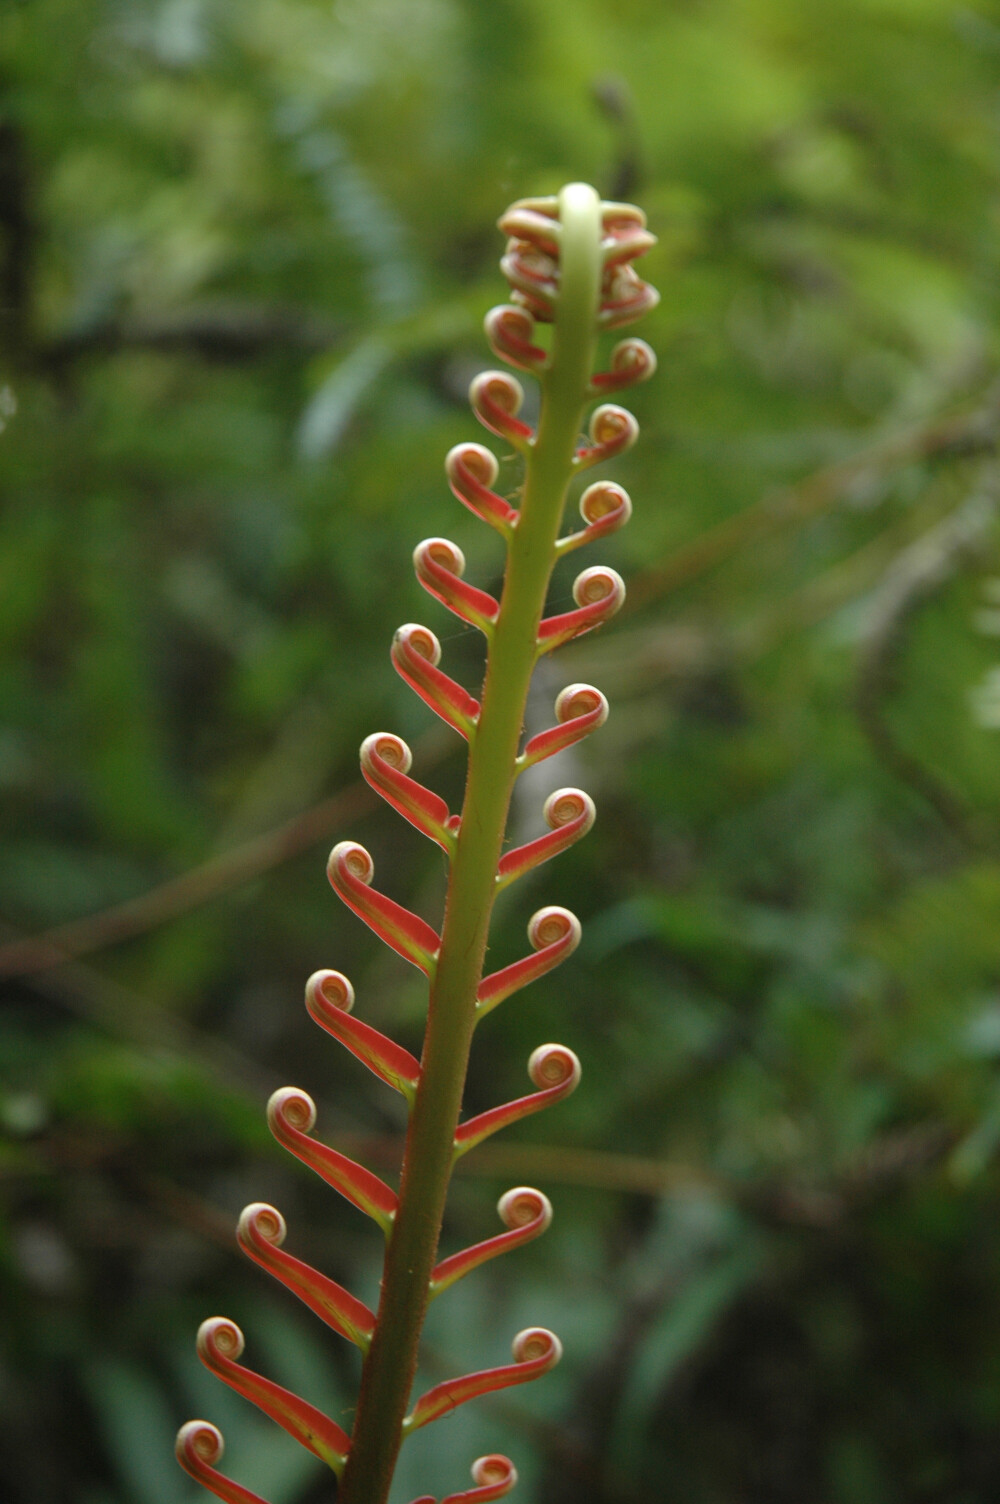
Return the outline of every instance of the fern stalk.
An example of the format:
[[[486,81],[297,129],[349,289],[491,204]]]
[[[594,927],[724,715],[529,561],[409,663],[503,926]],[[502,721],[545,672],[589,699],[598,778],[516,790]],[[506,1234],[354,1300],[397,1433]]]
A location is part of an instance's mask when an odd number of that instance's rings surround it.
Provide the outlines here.
[[[576,685],[558,712],[561,726],[520,748],[528,689],[539,654],[606,619],[620,604],[624,590],[613,570],[587,570],[576,583],[577,610],[542,622],[551,573],[560,553],[627,520],[628,498],[605,482],[584,493],[584,532],[559,540],[568,486],[576,474],[625,447],[636,434],[634,419],[620,408],[603,407],[591,418],[591,443],[579,446],[584,408],[594,396],[650,375],[654,358],[640,340],[618,345],[610,372],[591,378],[599,328],[624,323],[656,301],[629,263],[653,242],[633,208],[602,204],[593,188],[574,183],[554,199],[516,204],[500,222],[511,238],[504,263],[517,303],[491,313],[486,323],[496,353],[539,376],[541,415],[534,435],[517,417],[521,388],[504,373],[490,373],[473,384],[472,403],[484,424],[524,454],[525,480],[519,513],[490,491],[496,463],[480,446],[460,446],[448,459],[455,493],[504,535],[509,554],[500,604],[461,580],[464,560],[446,540],[428,540],[415,554],[418,577],[449,608],[484,631],[490,643],[481,706],[436,670],[436,641],[424,628],[403,628],[393,655],[400,672],[470,743],[466,791],[460,820],[448,816],[437,797],[408,778],[409,750],[394,736],[368,738],[361,759],[366,776],[392,804],[450,854],[450,873],[441,935],[370,887],[374,867],[363,848],[344,842],[331,855],[330,878],[338,893],[390,944],[429,975],[428,1017],[420,1065],[369,1027],[343,1018],[354,997],[338,973],[319,973],[310,984],[310,1011],[380,1075],[406,1094],[411,1106],[398,1198],[373,1176],[308,1138],[315,1115],[309,1097],[290,1088],[272,1098],[271,1123],[282,1142],[382,1224],[388,1235],[380,1302],[375,1318],[338,1287],[276,1250],[285,1233],[280,1214],[266,1207],[248,1208],[240,1227],[244,1247],[366,1353],[352,1437],[339,1441],[327,1428],[317,1442],[317,1421],[310,1407],[250,1374],[244,1392],[340,1473],[339,1504],[385,1504],[404,1436],[469,1397],[544,1373],[560,1355],[558,1339],[538,1327],[515,1341],[515,1363],[431,1389],[407,1416],[427,1302],[462,1273],[545,1227],[552,1212],[542,1194],[525,1188],[508,1194],[499,1209],[512,1230],[434,1268],[446,1197],[456,1155],[480,1138],[572,1089],[580,1072],[574,1056],[560,1046],[543,1047],[532,1060],[537,1092],[460,1128],[461,1105],[471,1043],[478,1018],[499,1000],[570,952],[580,929],[563,910],[541,910],[531,932],[536,955],[483,982],[483,969],[493,905],[498,888],[586,832],[594,814],[586,794],[563,790],[545,806],[551,833],[504,857],[502,853],[513,786],[520,770],[598,725],[607,707],[596,690]],[[206,1422],[190,1422],[178,1440],[181,1463],[221,1497],[243,1504],[254,1497],[215,1471],[222,1440]],[[512,1463],[494,1456],[474,1464],[475,1488],[449,1497],[451,1501],[497,1499],[517,1481]],[[216,1328],[199,1339],[203,1359],[237,1388],[239,1364],[218,1359]],[[549,353],[530,343],[535,316],[553,324]],[[223,1325],[231,1351],[242,1350],[242,1334],[230,1323]]]

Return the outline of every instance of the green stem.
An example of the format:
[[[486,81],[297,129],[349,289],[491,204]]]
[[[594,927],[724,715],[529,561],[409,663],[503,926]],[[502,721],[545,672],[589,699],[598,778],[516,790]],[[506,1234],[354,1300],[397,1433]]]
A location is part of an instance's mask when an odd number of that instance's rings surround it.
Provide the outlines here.
[[[363,1372],[351,1450],[341,1483],[340,1504],[386,1504],[402,1436],[402,1425],[411,1391],[452,1164],[454,1131],[458,1124],[495,889],[495,875],[502,848],[529,685],[536,658],[536,638],[548,588],[593,358],[601,273],[600,201],[593,189],[577,183],[560,194],[561,243],[560,283],[550,364],[543,379],[541,418],[528,459],[520,520],[511,540],[501,608],[489,655],[479,723],[471,750],[461,827],[450,875],[440,955],[431,987],[421,1075],[407,1135],[396,1218],[386,1256],[376,1330]]]

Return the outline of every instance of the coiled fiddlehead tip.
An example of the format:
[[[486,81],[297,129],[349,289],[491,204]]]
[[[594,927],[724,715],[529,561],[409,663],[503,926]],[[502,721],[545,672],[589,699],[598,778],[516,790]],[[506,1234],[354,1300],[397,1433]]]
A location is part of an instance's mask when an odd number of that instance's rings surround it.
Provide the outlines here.
[[[608,566],[596,566],[582,572],[574,582],[573,596],[578,609],[543,619],[539,627],[537,643],[539,653],[548,652],[575,637],[601,626],[619,611],[625,599],[625,585],[620,575]],[[578,542],[582,535],[577,534],[575,538]]]
[[[478,375],[470,385],[469,398],[472,409],[481,423],[492,432],[503,438],[523,452],[533,439],[531,427],[517,417],[524,400],[524,392],[520,383],[506,372],[486,371]],[[536,313],[543,311],[532,303],[532,310]]]
[[[499,473],[499,463],[493,453],[485,446],[470,442],[465,442],[454,446],[447,454],[445,460],[445,471],[450,481],[460,484],[460,472],[462,468],[471,473],[474,479],[486,487],[492,487]]]
[[[520,369],[539,374],[547,365],[548,359],[543,348],[532,343],[535,330],[535,318],[527,307],[510,304],[497,306],[487,313],[484,322],[486,334],[494,353]]]
[[[630,337],[616,344],[611,354],[610,368],[614,375],[623,377],[631,384],[649,379],[654,375],[657,367],[656,355],[651,346],[644,340],[634,337]]]
[[[498,228],[510,237],[524,239],[539,245],[545,251],[557,254],[562,228],[559,218],[558,199],[542,200],[520,200],[508,207],[498,221]]]
[[[602,303],[599,321],[605,328],[614,328],[633,321],[657,306],[660,300],[658,291],[649,284],[638,278],[630,266],[619,265],[612,268],[605,290],[607,295]]]
[[[557,721],[562,724],[597,711],[599,714],[594,723],[595,727],[603,725],[609,715],[609,704],[603,693],[594,687],[581,683],[576,683],[565,687],[558,695],[555,702],[555,713]]]
[[[603,450],[612,449],[617,454],[634,443],[638,436],[639,428],[638,422],[631,412],[615,404],[603,404],[592,412],[588,425],[588,432],[594,444]]]
[[[511,1492],[518,1482],[517,1470],[509,1459],[498,1453],[478,1458],[473,1464],[471,1470],[475,1488],[448,1495],[442,1500],[442,1504],[484,1504],[502,1498]],[[414,1504],[422,1504],[421,1500]]]
[[[200,1324],[196,1338],[197,1351],[203,1360],[210,1361],[218,1356],[233,1362],[237,1362],[245,1349],[245,1340],[242,1332],[238,1325],[230,1319],[222,1317],[207,1318]]]
[[[619,484],[605,480],[593,483],[580,496],[579,507],[580,513],[586,522],[592,525],[614,517],[616,527],[623,526],[630,519],[632,512],[632,504],[628,493]]]
[[[485,406],[495,407],[508,418],[515,418],[524,403],[524,390],[519,381],[508,373],[500,371],[486,371],[477,375],[470,384],[469,401],[476,412]]]
[[[267,1099],[267,1124],[273,1134],[280,1127],[294,1128],[300,1133],[311,1133],[316,1124],[316,1104],[307,1091],[302,1091],[296,1086],[282,1086]]]
[[[563,1354],[562,1342],[551,1330],[540,1327],[532,1327],[523,1330],[514,1337],[512,1344],[512,1352],[515,1362],[519,1364],[526,1363],[537,1364],[541,1371],[548,1371],[559,1362]]]
[[[630,233],[636,229],[645,229],[647,222],[645,212],[638,206],[628,203],[605,201],[601,204],[602,216],[602,226],[606,234],[613,237],[621,233]]]
[[[313,1017],[317,1012],[322,1015],[329,1006],[341,1012],[352,1013],[355,1003],[355,992],[353,986],[347,977],[335,970],[323,969],[312,974],[306,984],[305,992],[307,1009]]]
[[[466,1152],[491,1134],[564,1098],[574,1091],[581,1077],[580,1061],[572,1050],[557,1044],[545,1044],[535,1049],[528,1061],[528,1074],[536,1090],[532,1093],[489,1110],[459,1125],[455,1135],[456,1151],[461,1154]]]
[[[563,788],[553,792],[546,800],[543,807],[543,815],[548,825],[554,830],[582,819],[581,835],[585,834],[592,826],[596,817],[596,809],[593,801],[587,793],[575,788]]]
[[[260,1496],[218,1472],[215,1465],[221,1461],[225,1448],[221,1431],[211,1423],[203,1420],[191,1420],[181,1427],[175,1440],[175,1451],[179,1464],[195,1481],[228,1504],[267,1504]],[[490,1498],[490,1494],[479,1494],[480,1499]]]
[[[374,862],[369,852],[358,843],[348,840],[337,843],[333,849],[327,862],[327,873],[332,883],[337,874],[342,870],[367,887],[374,877]]]
[[[287,1225],[281,1213],[270,1204],[257,1202],[247,1205],[240,1214],[237,1229],[238,1240],[242,1243],[249,1241],[261,1241],[275,1247],[281,1247],[287,1235]]]
[[[554,791],[544,803],[544,816],[550,828],[550,833],[513,849],[502,856],[497,869],[497,882],[500,887],[505,886],[536,866],[562,851],[586,834],[594,823],[595,808],[590,796],[578,789],[565,788]]]
[[[506,500],[491,489],[499,473],[498,461],[491,451],[478,444],[464,443],[453,447],[445,459],[445,470],[453,494],[475,515],[499,531],[508,539],[518,520],[518,512]],[[525,363],[510,357],[513,363]],[[494,409],[494,417],[499,409]]]
[[[595,566],[581,572],[573,584],[573,597],[579,607],[605,602],[615,611],[619,609],[625,598],[626,593],[624,579],[613,569],[606,566]]]
[[[497,1211],[505,1226],[512,1230],[522,1228],[538,1222],[538,1232],[545,1231],[552,1222],[553,1210],[550,1201],[541,1191],[530,1187],[517,1187],[507,1191],[498,1201]]]
[[[488,1486],[495,1487],[502,1484],[506,1485],[505,1492],[512,1490],[518,1480],[518,1473],[512,1462],[502,1454],[492,1454],[478,1459],[472,1464],[471,1473],[474,1482],[481,1487]]]
[[[521,341],[529,341],[533,335],[536,321],[528,309],[514,305],[504,304],[493,308],[485,315],[484,326],[489,338],[506,340],[511,338]]]
[[[578,919],[568,910],[560,906],[546,906],[536,912],[528,922],[527,931],[530,944],[537,951],[561,941],[569,941],[569,950],[575,949],[582,937],[582,928]]]
[[[608,701],[601,692],[589,685],[577,683],[565,687],[557,697],[555,703],[556,725],[532,737],[525,746],[519,762],[523,769],[571,746],[604,724],[609,714]]]
[[[532,1053],[528,1062],[528,1074],[534,1085],[541,1090],[565,1085],[571,1092],[580,1081],[582,1072],[581,1064],[575,1052],[560,1044],[548,1043],[537,1047]]]
[[[605,394],[630,388],[652,377],[656,369],[656,358],[652,349],[645,341],[635,338],[628,338],[618,343],[612,351],[608,370],[595,373],[590,380],[589,389],[593,395]]]
[[[441,645],[435,634],[428,628],[420,624],[408,623],[398,628],[394,636],[394,642],[435,666],[439,665],[442,654]]]
[[[197,1477],[200,1467],[214,1467],[217,1462],[221,1462],[227,1445],[222,1438],[222,1432],[208,1420],[188,1420],[177,1433],[177,1439],[174,1443],[174,1450],[177,1454],[177,1460],[185,1471]]]
[[[417,578],[427,591],[463,620],[480,628],[489,637],[499,613],[499,604],[492,596],[462,581],[466,562],[461,549],[448,539],[434,537],[423,540],[414,551],[413,560]],[[498,498],[493,499],[502,506],[507,506]],[[493,493],[484,493],[491,497]]]
[[[412,765],[412,753],[406,742],[394,734],[380,731],[367,736],[360,747],[360,758],[362,766],[371,769],[374,757],[378,757],[391,768],[402,773],[408,773]]]
[[[413,554],[414,566],[419,577],[425,566],[425,561],[431,561],[459,578],[464,575],[466,564],[464,553],[458,546],[449,540],[438,537],[432,537],[424,540],[415,547]]]
[[[343,841],[334,847],[327,864],[328,879],[340,898],[388,945],[428,974],[433,970],[440,943],[440,936],[420,918],[391,899],[370,887],[374,874],[374,862],[366,849],[353,841]]]

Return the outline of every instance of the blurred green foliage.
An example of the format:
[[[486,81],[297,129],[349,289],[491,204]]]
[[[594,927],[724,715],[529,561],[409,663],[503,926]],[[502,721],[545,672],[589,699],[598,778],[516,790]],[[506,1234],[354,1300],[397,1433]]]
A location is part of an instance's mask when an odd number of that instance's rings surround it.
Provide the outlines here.
[[[481,655],[414,585],[408,551],[428,533],[455,537],[484,585],[498,576],[497,545],[448,495],[441,456],[475,431],[464,389],[487,359],[478,319],[503,294],[494,219],[510,199],[581,178],[644,205],[661,243],[646,265],[664,300],[640,331],[660,352],[660,376],[635,397],[644,437],[616,471],[637,503],[633,525],[600,552],[633,582],[630,613],[547,664],[532,715],[540,726],[561,683],[592,678],[613,700],[609,726],[551,774],[594,790],[600,815],[592,837],[502,902],[493,942],[498,965],[518,954],[532,908],[565,902],[585,921],[577,958],[483,1024],[466,1095],[472,1112],[522,1090],[527,1053],[551,1037],[579,1051],[585,1085],[568,1104],[470,1157],[452,1196],[447,1249],[489,1234],[499,1191],[537,1178],[557,1206],[548,1238],[460,1286],[432,1314],[427,1377],[504,1360],[511,1332],[540,1321],[562,1333],[567,1358],[528,1398],[471,1407],[406,1448],[397,1497],[459,1489],[477,1452],[510,1450],[524,1495],[551,1504],[988,1504],[1000,1483],[1000,745],[973,711],[997,651],[982,631],[997,504],[1000,23],[985,0],[671,0],[9,0],[0,14],[0,533],[0,891],[5,999],[0,1019],[1,1494],[17,1504],[179,1504],[193,1493],[170,1456],[174,1428],[195,1413],[223,1426],[231,1472],[278,1504],[319,1504],[332,1490],[289,1441],[202,1371],[192,1353],[197,1321],[219,1310],[244,1324],[249,1362],[349,1419],[355,1363],[237,1254],[230,1228],[245,1201],[273,1199],[289,1218],[289,1246],[372,1298],[378,1250],[368,1227],[275,1151],[261,1122],[267,1090],[294,1081],[321,1100],[320,1131],[388,1169],[402,1123],[392,1101],[305,1019],[301,984],[321,964],[352,975],[362,1015],[416,1045],[422,989],[335,901],[322,876],[326,848],[343,835],[366,841],[389,891],[434,919],[443,889],[440,858],[357,791],[356,746],[381,726],[416,743],[416,770],[457,803],[463,762],[387,663],[392,629],[422,619],[442,633],[449,670],[474,688]],[[537,830],[543,789],[537,779],[515,810],[519,828]],[[17,945],[57,926],[47,951]]]

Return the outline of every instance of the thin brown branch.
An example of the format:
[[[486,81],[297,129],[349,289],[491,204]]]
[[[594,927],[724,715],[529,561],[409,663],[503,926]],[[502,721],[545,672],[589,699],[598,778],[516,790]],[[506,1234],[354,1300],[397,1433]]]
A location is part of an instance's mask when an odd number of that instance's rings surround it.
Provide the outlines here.
[[[161,883],[132,899],[34,935],[0,946],[0,978],[34,975],[142,934],[266,873],[335,833],[341,826],[374,808],[378,798],[362,779],[275,827]],[[413,746],[424,767],[433,767],[446,753],[451,743],[435,728]]]
[[[626,609],[635,610],[697,578],[750,543],[790,524],[803,522],[827,509],[836,501],[850,494],[864,480],[911,461],[993,452],[997,446],[1000,417],[1000,395],[993,389],[985,402],[973,412],[923,424],[872,443],[847,460],[822,468],[796,485],[764,496],[750,507],[716,524],[673,552],[668,559],[639,573],[630,583]]]
[[[893,776],[913,788],[936,811],[946,826],[965,846],[981,847],[985,840],[972,813],[939,774],[901,744],[885,710],[895,687],[895,675],[906,640],[906,627],[918,608],[953,577],[967,559],[979,555],[994,525],[998,506],[998,478],[992,462],[984,471],[976,491],[948,517],[899,554],[885,574],[871,604],[859,662],[856,699],[858,719],[875,753]]]
[[[347,332],[344,325],[311,311],[292,307],[231,304],[208,304],[156,317],[110,320],[69,332],[40,346],[34,356],[43,367],[56,367],[92,354],[107,354],[129,349],[149,349],[170,352],[192,352],[212,361],[235,362],[272,354],[277,349],[288,348],[309,354],[332,349],[343,343]]]
[[[93,1025],[142,1048],[154,1048],[185,1059],[205,1063],[230,1086],[253,1095],[255,1099],[268,1094],[282,1083],[268,1070],[235,1047],[197,1028],[194,1024],[82,962],[64,961],[47,967],[31,980],[32,990]],[[4,948],[10,950],[31,942],[14,940]]]
[[[0,977],[24,976],[58,966],[161,925],[283,863],[337,830],[344,822],[369,810],[377,799],[362,780],[274,828],[152,888],[138,897],[100,912],[0,947]]]
[[[176,918],[290,860],[318,842],[329,839],[344,824],[373,808],[379,801],[367,784],[362,779],[270,830],[170,879],[126,902],[0,947],[0,977],[28,976],[134,937]],[[425,768],[444,755],[447,744],[435,731],[416,745]]]

